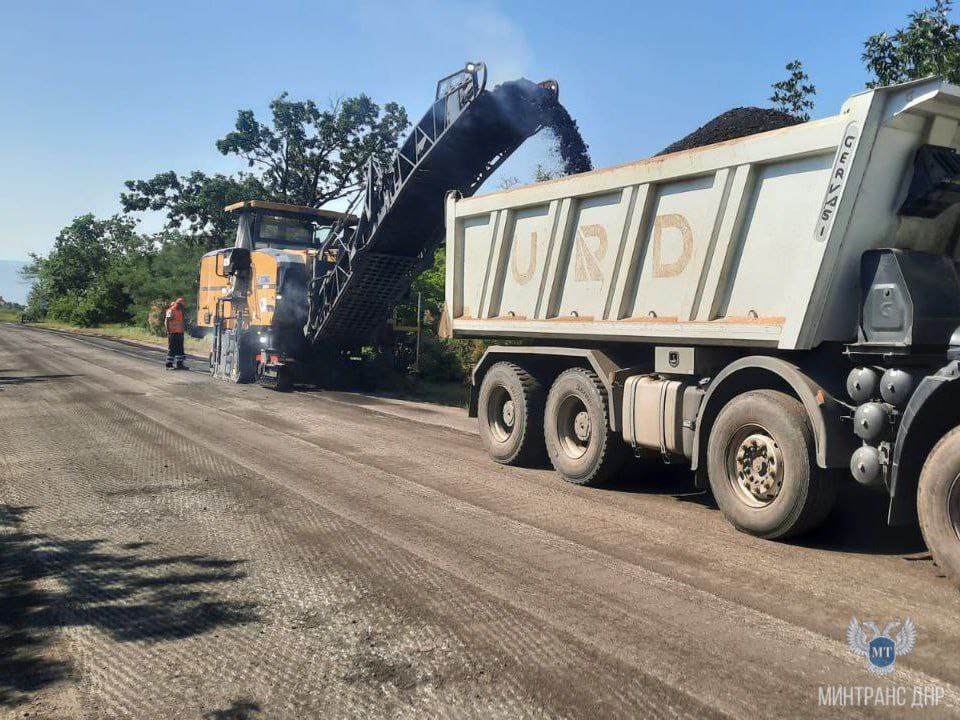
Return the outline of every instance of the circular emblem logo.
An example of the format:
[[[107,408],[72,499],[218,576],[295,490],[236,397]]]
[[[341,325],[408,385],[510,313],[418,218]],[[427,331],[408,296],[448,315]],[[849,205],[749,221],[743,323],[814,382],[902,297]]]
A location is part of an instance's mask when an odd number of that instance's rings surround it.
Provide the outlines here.
[[[887,637],[877,637],[869,642],[869,660],[871,664],[879,668],[887,667],[893,663],[895,659],[895,644],[893,640]]]

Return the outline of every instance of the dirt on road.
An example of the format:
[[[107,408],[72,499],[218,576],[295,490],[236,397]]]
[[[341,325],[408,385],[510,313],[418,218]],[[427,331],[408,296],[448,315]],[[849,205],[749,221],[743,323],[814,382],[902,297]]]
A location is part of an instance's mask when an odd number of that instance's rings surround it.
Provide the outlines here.
[[[960,594],[938,574],[915,531],[885,528],[882,499],[848,485],[827,529],[795,545],[761,541],[734,531],[683,472],[633,465],[611,489],[570,487],[547,470],[505,468],[490,463],[460,411],[316,391],[281,395],[255,387],[214,383],[202,372],[163,372],[159,353],[14,326],[0,326],[0,716],[84,718],[461,718],[960,717]],[[865,620],[914,618],[919,632],[915,650],[897,661],[895,674],[877,679],[846,645],[843,635],[852,616]],[[907,687],[907,706],[822,706],[821,687]],[[910,708],[914,687],[943,689],[937,707]]]

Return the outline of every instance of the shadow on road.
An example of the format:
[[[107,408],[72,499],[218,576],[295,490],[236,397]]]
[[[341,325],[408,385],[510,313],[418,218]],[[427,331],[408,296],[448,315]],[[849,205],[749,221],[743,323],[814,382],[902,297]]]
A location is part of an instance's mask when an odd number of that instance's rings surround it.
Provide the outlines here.
[[[11,376],[0,376],[0,386],[7,385],[17,385],[75,377],[77,375],[69,374],[50,374],[46,375],[33,375]]]
[[[615,484],[611,484],[608,489],[624,492],[651,495],[665,495],[673,497],[679,501],[692,503],[713,509],[717,508],[710,491],[695,487],[694,475],[686,464],[665,465],[658,459],[639,459],[631,458],[620,471]]]
[[[233,701],[229,707],[219,710],[213,710],[202,715],[203,720],[256,720],[261,717],[261,705],[248,699],[241,698]]]
[[[871,554],[902,555],[922,555],[907,560],[929,560],[920,531],[916,526],[904,527],[892,527],[887,525],[888,500],[885,496],[858,485],[842,473],[838,473],[838,500],[834,509],[821,527],[803,537],[791,541],[800,546],[837,552]],[[666,466],[631,459],[619,474],[616,482],[604,487],[608,490],[630,493],[668,495],[681,502],[689,502],[713,509],[717,506],[710,491],[698,489],[694,484],[693,475],[686,465]]]
[[[821,527],[802,538],[798,539],[797,544],[807,547],[849,553],[900,555],[924,554],[924,558],[907,558],[912,560],[929,558],[918,526],[892,527],[887,524],[889,499],[883,495],[850,481],[840,481],[837,505]]]
[[[66,678],[71,670],[67,663],[54,657],[52,646],[55,631],[69,626],[89,626],[118,642],[170,640],[198,635],[216,628],[247,623],[258,619],[254,605],[222,599],[215,591],[217,584],[238,581],[246,576],[238,567],[245,561],[191,554],[159,556],[150,552],[150,542],[129,543],[111,551],[108,539],[62,539],[47,534],[26,532],[23,528],[24,518],[32,508],[0,504],[0,707],[14,707],[31,699],[30,694]]]

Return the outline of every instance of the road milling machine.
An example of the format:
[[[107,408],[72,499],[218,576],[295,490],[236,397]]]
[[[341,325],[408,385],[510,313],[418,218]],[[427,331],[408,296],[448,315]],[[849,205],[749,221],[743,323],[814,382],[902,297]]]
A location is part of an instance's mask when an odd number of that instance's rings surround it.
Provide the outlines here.
[[[327,382],[359,356],[361,347],[382,344],[392,309],[403,299],[417,275],[432,264],[434,252],[444,239],[444,199],[450,191],[469,197],[526,140],[548,124],[559,99],[556,82],[536,83],[521,79],[486,89],[487,72],[484,63],[468,63],[464,68],[438,81],[434,102],[385,167],[368,161],[360,215],[254,200],[233,204],[226,209],[239,214],[235,246],[206,254],[201,261],[197,327],[212,334],[211,373],[218,378],[241,382],[257,381],[274,389],[287,389],[300,379]]]
[[[238,214],[237,238],[234,247],[210,252],[203,256],[200,265],[197,326],[213,333],[210,363],[211,373],[216,377],[242,383],[255,381],[281,390],[290,388],[295,377],[304,375],[300,365],[310,357],[310,347],[302,331],[308,317],[306,295],[314,260],[332,226],[337,223],[349,228],[356,224],[356,218],[345,213],[288,204],[251,200],[228,205],[225,210]]]

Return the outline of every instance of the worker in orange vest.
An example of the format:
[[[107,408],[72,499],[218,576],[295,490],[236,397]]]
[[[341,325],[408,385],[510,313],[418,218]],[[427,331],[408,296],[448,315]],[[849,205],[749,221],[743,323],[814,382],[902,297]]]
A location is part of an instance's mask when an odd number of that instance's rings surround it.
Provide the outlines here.
[[[168,339],[168,354],[166,362],[166,369],[188,369],[185,364],[184,339],[185,326],[184,299],[179,296],[167,309],[165,315],[165,327]]]

